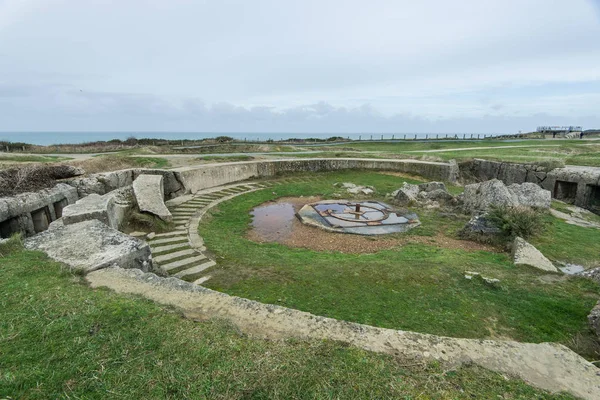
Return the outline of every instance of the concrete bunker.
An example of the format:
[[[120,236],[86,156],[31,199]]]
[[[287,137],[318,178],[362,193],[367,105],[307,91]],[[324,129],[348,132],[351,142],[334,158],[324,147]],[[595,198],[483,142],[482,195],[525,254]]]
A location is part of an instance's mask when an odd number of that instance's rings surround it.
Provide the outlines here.
[[[34,231],[37,233],[47,230],[49,225],[52,220],[49,208],[46,206],[31,212],[32,219]]]
[[[596,213],[600,213],[600,185],[587,185],[586,189],[587,195],[587,201],[586,208]]]
[[[63,210],[69,203],[68,199],[64,198],[64,199],[58,201],[53,204],[55,215],[57,219],[62,217]]]
[[[0,238],[10,238],[13,234],[21,232],[20,224],[19,221],[19,217],[16,217],[0,222]]]
[[[577,190],[578,184],[577,182],[573,182],[558,180],[556,180],[554,190],[554,196],[552,196],[558,200],[563,201],[567,203],[574,204],[576,200],[577,196]]]

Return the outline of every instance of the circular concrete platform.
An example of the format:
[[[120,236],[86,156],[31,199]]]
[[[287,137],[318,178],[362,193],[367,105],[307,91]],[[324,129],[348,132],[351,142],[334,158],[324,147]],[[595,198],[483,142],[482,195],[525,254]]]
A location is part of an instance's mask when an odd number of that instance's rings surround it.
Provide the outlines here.
[[[328,200],[308,204],[302,207],[296,215],[302,223],[334,232],[367,235],[377,235],[404,232],[420,225],[420,221],[415,213],[403,213],[382,202],[370,201]]]

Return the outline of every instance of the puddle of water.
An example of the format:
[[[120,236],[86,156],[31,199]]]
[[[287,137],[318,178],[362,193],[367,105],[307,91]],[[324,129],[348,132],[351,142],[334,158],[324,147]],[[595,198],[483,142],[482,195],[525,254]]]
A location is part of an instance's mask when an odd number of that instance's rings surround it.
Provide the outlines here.
[[[271,241],[281,242],[287,239],[291,235],[292,231],[293,222],[295,218],[295,213],[293,204],[289,203],[278,203],[270,205],[255,208],[250,214],[254,216],[252,223],[255,232],[264,240]]]
[[[563,273],[571,275],[579,273],[585,270],[583,266],[575,264],[566,264],[565,267],[559,267],[559,268]]]

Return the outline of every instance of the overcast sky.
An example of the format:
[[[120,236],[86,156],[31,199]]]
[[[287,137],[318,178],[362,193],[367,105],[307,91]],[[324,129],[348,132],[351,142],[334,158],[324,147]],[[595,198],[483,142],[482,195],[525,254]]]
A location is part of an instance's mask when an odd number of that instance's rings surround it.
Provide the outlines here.
[[[511,132],[534,129],[538,125],[580,125],[600,128],[600,0],[237,0],[0,0],[0,131],[65,130],[260,132]]]

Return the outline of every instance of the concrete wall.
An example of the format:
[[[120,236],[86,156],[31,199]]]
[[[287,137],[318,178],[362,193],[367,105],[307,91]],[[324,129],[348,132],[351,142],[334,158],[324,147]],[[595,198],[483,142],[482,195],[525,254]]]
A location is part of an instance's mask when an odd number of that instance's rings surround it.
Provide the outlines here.
[[[338,158],[334,159],[309,159],[275,160],[245,162],[210,164],[174,169],[187,191],[194,193],[200,190],[216,186],[227,184],[252,178],[271,177],[281,174],[304,172],[314,172],[344,170],[349,169],[386,170],[420,175],[428,179],[455,182],[458,177],[458,166],[454,163],[427,162],[416,160],[386,160]]]
[[[68,181],[69,184],[77,188],[78,193],[81,198],[93,193],[103,195],[117,189],[132,185],[134,180],[141,174],[162,175],[165,195],[165,199],[171,199],[179,196],[185,193],[185,188],[179,179],[179,176],[171,170],[147,169],[128,169],[96,174],[85,178],[79,178]]]
[[[30,236],[47,229],[48,225],[62,215],[63,208],[69,204],[75,203],[79,199],[76,188],[63,183],[59,183],[53,188],[31,193],[24,193],[16,196],[0,198],[0,236],[4,238],[16,233],[20,233],[25,236]]]
[[[535,183],[547,190],[551,191],[553,197],[596,212],[600,211],[598,207],[598,192],[600,185],[600,168],[581,166],[569,166],[546,171],[541,167],[534,164],[525,164],[501,162],[477,159],[459,164],[460,180],[464,182],[479,181],[498,179],[507,184],[530,182]]]

